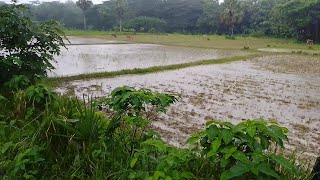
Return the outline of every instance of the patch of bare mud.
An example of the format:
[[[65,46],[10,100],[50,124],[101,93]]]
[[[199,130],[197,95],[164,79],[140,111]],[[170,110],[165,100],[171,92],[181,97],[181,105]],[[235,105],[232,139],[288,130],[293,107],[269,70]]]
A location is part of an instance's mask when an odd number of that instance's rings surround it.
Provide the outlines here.
[[[320,75],[320,57],[312,56],[287,55],[283,55],[279,56],[269,56],[257,58],[256,61],[257,62],[259,66],[261,66],[266,69],[272,71],[276,73],[281,73],[302,74],[306,74],[318,76]]]
[[[282,125],[290,129],[289,137],[290,141],[287,147],[296,149],[304,155],[312,155],[319,154],[320,150],[320,76],[314,76],[318,72],[320,66],[315,66],[316,60],[314,59],[291,56],[270,56],[247,61],[242,61],[224,64],[200,66],[171,71],[142,75],[131,75],[108,79],[100,79],[85,81],[76,81],[62,86],[56,91],[66,92],[69,87],[75,87],[74,93],[81,98],[83,94],[91,94],[98,97],[103,96],[107,96],[114,88],[126,85],[138,88],[146,87],[159,92],[173,93],[181,95],[180,101],[171,107],[165,115],[153,123],[153,128],[161,134],[170,143],[177,146],[182,146],[186,139],[191,133],[196,132],[203,128],[206,121],[212,119],[237,123],[247,119],[257,119],[262,118],[267,120],[276,119]],[[303,70],[294,70],[294,67],[299,67],[305,62]],[[300,65],[293,65],[289,63],[298,64]]]
[[[275,48],[261,48],[257,50],[268,52],[276,52],[291,53],[300,53],[315,54],[319,54],[320,52],[319,50],[305,49],[291,49]]]

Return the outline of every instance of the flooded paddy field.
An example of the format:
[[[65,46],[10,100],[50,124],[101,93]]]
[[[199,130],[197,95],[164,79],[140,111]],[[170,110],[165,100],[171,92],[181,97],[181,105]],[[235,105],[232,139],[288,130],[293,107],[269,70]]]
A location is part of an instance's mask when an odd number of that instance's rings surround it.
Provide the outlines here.
[[[197,132],[202,129],[207,121],[212,119],[237,123],[247,119],[256,119],[277,120],[280,124],[289,128],[289,148],[296,149],[304,155],[314,155],[320,153],[320,60],[318,57],[295,55],[276,55],[260,57],[250,60],[221,64],[200,66],[171,71],[167,71],[158,73],[141,75],[129,75],[106,79],[99,79],[69,82],[60,86],[57,90],[62,93],[66,93],[71,91],[77,96],[81,97],[85,94],[90,94],[96,97],[106,96],[115,88],[121,86],[133,86],[137,88],[148,88],[155,91],[168,93],[172,93],[180,95],[179,102],[170,107],[166,115],[162,115],[159,120],[152,123],[153,129],[160,133],[164,139],[173,145],[179,146],[183,146],[186,139],[191,133]]]
[[[233,51],[206,49],[183,47],[176,47],[159,45],[143,44],[100,44],[96,45],[70,45],[66,47],[69,49],[62,49],[61,55],[54,59],[58,62],[53,65],[57,68],[48,74],[50,77],[63,76],[67,76],[92,73],[117,71],[126,69],[145,68],[156,66],[161,66],[186,63],[205,60],[217,59],[236,56],[246,55],[250,53],[243,51]],[[76,39],[78,44],[81,40],[80,39]],[[91,41],[95,42],[95,40],[89,39]]]

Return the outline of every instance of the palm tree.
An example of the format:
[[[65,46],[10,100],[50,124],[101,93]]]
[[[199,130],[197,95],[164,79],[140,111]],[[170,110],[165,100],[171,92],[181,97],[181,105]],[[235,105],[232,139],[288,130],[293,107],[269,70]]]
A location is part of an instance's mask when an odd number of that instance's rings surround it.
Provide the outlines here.
[[[238,0],[225,0],[223,4],[223,8],[222,12],[221,17],[222,22],[231,29],[231,36],[235,35],[234,34],[234,30],[235,26],[239,24],[241,22],[242,16],[240,6]]]
[[[126,0],[116,0],[116,13],[119,20],[119,29],[121,33],[122,30],[122,20],[124,16],[126,7]]]
[[[83,13],[83,18],[84,28],[86,31],[87,27],[86,22],[85,12],[93,5],[92,1],[88,0],[78,0],[76,3],[78,7],[82,9]]]

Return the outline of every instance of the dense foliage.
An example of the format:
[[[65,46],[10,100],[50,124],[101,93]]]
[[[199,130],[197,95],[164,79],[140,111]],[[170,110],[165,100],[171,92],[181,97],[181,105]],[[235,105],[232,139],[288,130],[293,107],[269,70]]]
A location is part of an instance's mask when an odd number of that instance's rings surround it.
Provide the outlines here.
[[[84,4],[78,1],[78,5],[70,0],[65,3],[57,2],[59,1],[28,4],[31,9],[32,18],[36,21],[40,21],[54,19],[58,21],[67,28],[83,28],[83,23],[86,24],[84,28],[99,30],[114,30],[121,31],[124,24],[127,30],[134,29],[138,32],[147,32],[145,26],[153,26],[146,28],[158,32],[163,32],[196,33],[239,34],[247,34],[255,36],[273,35],[279,37],[285,37],[296,38],[300,40],[309,39],[320,42],[320,37],[319,33],[320,25],[320,19],[319,15],[320,1],[316,0],[227,0],[221,2],[218,0],[172,0],[168,1],[158,0],[112,0],[105,1],[101,4],[91,5],[89,1],[82,1],[86,3]]]
[[[53,62],[53,56],[60,53],[60,46],[64,46],[63,41],[60,35],[61,31],[59,28],[59,24],[53,21],[38,23],[33,23],[29,17],[24,15],[27,12],[25,7],[21,6],[0,6],[0,80],[0,87],[10,80],[12,81],[23,81],[26,83],[28,80],[33,82],[38,78],[46,75],[47,71],[53,69],[52,60]],[[29,79],[24,81],[23,77]],[[11,79],[15,77],[15,80]]]

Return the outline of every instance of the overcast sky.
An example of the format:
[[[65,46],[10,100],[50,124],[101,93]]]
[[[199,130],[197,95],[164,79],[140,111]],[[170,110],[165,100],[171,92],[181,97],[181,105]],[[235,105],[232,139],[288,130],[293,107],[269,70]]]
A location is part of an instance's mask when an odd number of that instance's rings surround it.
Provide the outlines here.
[[[38,0],[41,2],[56,1],[65,2],[69,0]],[[104,1],[107,1],[105,0],[90,0],[95,4],[99,4]],[[18,0],[18,3],[29,3],[31,1],[35,1],[33,0]],[[1,1],[3,1],[7,3],[11,3],[11,0],[0,0]],[[71,0],[75,2],[78,0]]]
[[[65,2],[69,0],[39,0],[40,2],[55,1]],[[104,1],[108,1],[106,0],[90,0],[95,4],[99,4],[103,2]],[[30,1],[34,1],[32,0],[18,0],[19,3],[29,3]],[[0,0],[1,1],[3,1],[7,3],[11,3],[11,0]],[[78,0],[72,0],[75,2]],[[223,0],[220,0],[221,3]]]

